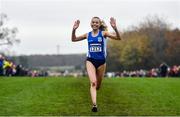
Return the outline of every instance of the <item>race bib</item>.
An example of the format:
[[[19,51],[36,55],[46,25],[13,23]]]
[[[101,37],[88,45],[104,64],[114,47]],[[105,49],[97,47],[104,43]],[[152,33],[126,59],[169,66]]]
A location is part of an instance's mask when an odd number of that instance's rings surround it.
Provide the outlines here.
[[[102,48],[100,44],[96,44],[98,45],[90,45],[90,50],[88,51],[93,52],[102,52]]]

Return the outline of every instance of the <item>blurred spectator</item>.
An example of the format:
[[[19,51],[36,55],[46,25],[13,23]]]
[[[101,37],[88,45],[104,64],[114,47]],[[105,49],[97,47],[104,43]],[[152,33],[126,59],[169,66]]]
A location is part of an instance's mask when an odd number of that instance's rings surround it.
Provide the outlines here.
[[[159,66],[160,74],[161,77],[166,77],[168,72],[168,65],[166,63],[163,63]]]
[[[178,77],[180,77],[180,64],[178,67]]]
[[[3,68],[5,71],[5,75],[8,76],[12,76],[13,74],[13,63],[7,59],[5,59],[4,62]]]
[[[176,77],[180,76],[179,73],[180,75],[180,71],[178,66],[176,65],[174,65],[174,66],[170,68],[169,75],[169,76]]]
[[[22,76],[22,65],[17,65],[16,67],[16,71],[15,75],[18,76]]]
[[[4,72],[3,66],[4,62],[4,58],[0,53],[0,76],[3,76]]]

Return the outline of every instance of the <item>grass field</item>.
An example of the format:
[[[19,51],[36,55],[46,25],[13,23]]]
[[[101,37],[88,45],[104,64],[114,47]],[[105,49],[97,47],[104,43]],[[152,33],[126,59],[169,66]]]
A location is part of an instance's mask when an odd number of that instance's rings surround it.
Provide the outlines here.
[[[89,92],[89,82],[87,78],[54,78],[50,77],[46,78],[28,78],[24,77],[22,78],[0,78],[0,116],[6,116],[19,115],[24,116],[28,115],[33,116],[42,116],[49,115],[47,116],[72,115],[131,115],[135,116],[146,115],[162,115],[160,116],[169,115],[180,115],[180,78],[118,78],[104,79],[101,89],[98,92],[98,99],[97,97],[99,112],[95,113],[91,113],[91,102]]]

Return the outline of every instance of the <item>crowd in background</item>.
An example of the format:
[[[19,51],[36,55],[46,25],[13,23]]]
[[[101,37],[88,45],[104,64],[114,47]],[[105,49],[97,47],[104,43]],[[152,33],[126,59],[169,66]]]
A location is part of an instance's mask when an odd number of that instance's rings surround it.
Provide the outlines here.
[[[140,69],[142,70],[128,71],[125,70],[121,72],[108,72],[106,73],[106,77],[180,77],[180,65],[175,65],[171,67],[169,67],[166,63],[162,63],[158,68],[153,68],[150,70],[146,70]],[[29,76],[33,77],[44,76],[52,76],[51,73],[49,73],[45,71],[34,70],[30,70],[26,68],[21,65],[17,65],[0,54],[0,76]],[[80,76],[84,76],[87,73],[83,72],[84,73],[78,72],[71,72],[67,71],[69,72],[65,72],[62,74],[57,76],[74,76],[76,77]],[[55,74],[57,75],[57,73]],[[84,75],[82,75],[83,73]]]
[[[26,68],[21,65],[17,65],[12,61],[0,54],[0,76],[30,76],[34,77],[39,76],[46,76],[48,75],[47,72],[39,71],[35,70],[31,70]]]
[[[153,68],[150,70],[146,70],[140,69],[142,70],[129,71],[125,71],[125,70],[122,72],[111,72],[107,73],[107,77],[180,77],[180,65],[175,65],[171,67],[169,67],[166,63],[162,63],[158,68]]]

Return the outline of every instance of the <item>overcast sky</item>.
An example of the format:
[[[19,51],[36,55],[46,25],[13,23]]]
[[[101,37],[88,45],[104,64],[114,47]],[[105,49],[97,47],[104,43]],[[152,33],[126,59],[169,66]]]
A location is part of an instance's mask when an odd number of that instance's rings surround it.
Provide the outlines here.
[[[23,54],[27,55],[34,54],[57,54],[58,52],[57,46],[59,46],[59,54],[82,53],[86,53],[87,48],[87,44],[86,40],[81,42],[71,42],[71,33],[73,24],[76,19],[80,19],[81,23],[77,31],[77,35],[86,33],[91,31],[90,25],[90,21],[93,16],[98,16],[105,20],[111,32],[112,30],[109,24],[109,18],[112,16],[116,18],[117,24],[120,31],[127,29],[130,25],[136,25],[146,17],[149,15],[157,15],[164,18],[168,22],[172,24],[172,27],[176,27],[180,28],[180,0],[0,0],[0,12],[7,13],[9,20],[6,22],[9,27],[17,27],[19,31],[17,35],[17,38],[21,39],[21,43],[12,47],[8,47],[14,54],[19,55]],[[0,49],[6,50],[7,47],[0,47]]]

